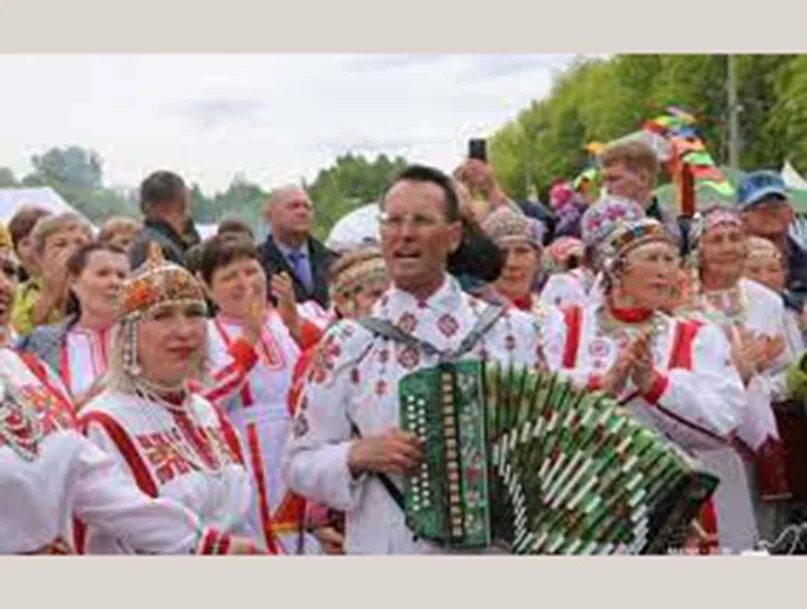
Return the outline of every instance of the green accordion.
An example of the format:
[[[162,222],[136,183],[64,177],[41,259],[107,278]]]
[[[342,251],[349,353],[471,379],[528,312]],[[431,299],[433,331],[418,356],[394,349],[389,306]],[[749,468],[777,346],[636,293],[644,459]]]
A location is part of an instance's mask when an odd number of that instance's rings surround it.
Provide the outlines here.
[[[420,437],[425,449],[425,462],[405,479],[406,523],[417,536],[452,549],[479,549],[498,545],[515,554],[563,554],[662,553],[682,543],[687,526],[717,486],[718,478],[697,470],[694,461],[661,434],[636,420],[616,401],[602,394],[574,388],[569,381],[554,374],[541,374],[523,368],[488,366],[476,361],[465,361],[413,372],[400,380],[400,427]]]

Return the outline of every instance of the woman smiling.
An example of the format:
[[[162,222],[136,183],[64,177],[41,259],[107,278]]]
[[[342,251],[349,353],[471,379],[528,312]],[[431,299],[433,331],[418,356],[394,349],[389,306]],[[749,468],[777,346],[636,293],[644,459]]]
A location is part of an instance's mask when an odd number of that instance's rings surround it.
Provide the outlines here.
[[[192,381],[204,375],[207,346],[206,305],[201,285],[183,268],[161,261],[158,249],[153,248],[148,262],[123,284],[118,299],[119,323],[115,330],[106,389],[85,406],[81,422],[90,439],[116,459],[143,491],[150,495],[174,499],[223,533],[249,534],[248,512],[253,492],[248,472],[244,466],[239,440],[229,421],[205,399],[191,389]],[[86,539],[88,551],[100,553],[129,552],[130,548],[112,535],[90,528]]]
[[[627,222],[617,221],[599,247],[604,277],[604,303],[565,309],[566,333],[562,367],[580,384],[605,391],[622,401],[638,419],[656,428],[685,449],[707,453],[724,450],[744,411],[744,394],[739,376],[732,365],[729,344],[717,327],[671,317],[663,313],[678,278],[678,257],[676,247],[662,225],[651,218]],[[753,523],[746,489],[744,521],[736,522],[721,510],[717,523],[706,523],[712,535],[719,534],[724,550],[737,552],[752,546],[754,534],[746,534],[745,526]]]
[[[107,372],[111,336],[116,317],[116,305],[118,292],[129,271],[129,262],[126,254],[115,246],[92,242],[79,247],[66,262],[70,295],[67,308],[68,318],[57,325],[39,327],[21,341],[20,348],[35,354],[56,371],[67,388],[76,406],[80,408],[87,400],[100,391],[102,378]]]

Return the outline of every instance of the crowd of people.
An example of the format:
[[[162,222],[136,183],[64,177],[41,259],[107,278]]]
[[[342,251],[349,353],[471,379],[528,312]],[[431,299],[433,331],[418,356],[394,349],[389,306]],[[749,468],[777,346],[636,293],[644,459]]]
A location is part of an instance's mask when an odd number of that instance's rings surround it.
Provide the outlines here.
[[[445,551],[409,531],[394,489],[424,457],[422,444],[399,428],[399,382],[408,372],[437,365],[442,354],[558,372],[579,386],[614,396],[643,423],[659,431],[721,479],[716,492],[692,524],[687,548],[697,553],[743,553],[806,518],[798,462],[807,444],[807,426],[800,415],[806,395],[807,255],[787,231],[795,216],[779,174],[763,170],[745,174],[734,204],[702,202],[695,218],[678,218],[653,197],[659,165],[653,150],[640,141],[616,143],[601,154],[602,193],[586,180],[553,186],[549,206],[514,201],[501,189],[489,164],[470,158],[451,174],[414,164],[394,178],[379,202],[379,239],[331,250],[313,236],[315,207],[304,189],[291,185],[273,190],[264,207],[270,234],[258,245],[252,228],[235,217],[220,222],[217,234],[202,241],[192,223],[188,188],[180,176],[167,170],[153,173],[140,184],[141,221],[112,217],[96,232],[81,216],[25,206],[9,221],[0,244],[0,489],[16,499],[0,507],[0,553],[413,554]]]

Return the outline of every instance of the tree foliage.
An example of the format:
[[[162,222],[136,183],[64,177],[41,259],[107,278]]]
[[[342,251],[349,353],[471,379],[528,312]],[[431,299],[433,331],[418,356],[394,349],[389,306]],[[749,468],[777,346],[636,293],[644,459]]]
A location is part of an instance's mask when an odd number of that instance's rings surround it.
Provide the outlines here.
[[[700,134],[718,163],[726,163],[728,155],[727,55],[620,55],[609,59],[579,59],[556,80],[549,96],[541,101],[535,101],[497,131],[491,142],[491,158],[504,188],[515,197],[523,197],[532,183],[545,195],[555,177],[572,178],[583,169],[588,159],[584,146],[593,141],[608,142],[638,129],[646,119],[663,112],[667,105],[676,105],[696,115]],[[740,165],[742,169],[779,168],[787,158],[802,172],[807,171],[807,57],[794,55],[740,55],[736,58],[741,139]]]
[[[350,211],[370,202],[378,201],[384,190],[396,173],[406,167],[407,161],[401,157],[391,159],[382,153],[373,160],[369,160],[362,155],[349,153],[337,158],[333,166],[320,171],[314,181],[305,187],[314,202],[316,217],[316,235],[323,239],[337,220]]]
[[[34,170],[18,181],[10,169],[0,166],[0,188],[51,187],[70,204],[94,222],[99,223],[105,218],[114,215],[139,216],[139,207],[136,190],[121,192],[103,186],[103,161],[96,152],[73,145],[66,148],[52,148],[41,155],[34,155],[31,160]],[[310,185],[303,184],[314,202],[316,215],[316,235],[322,237],[326,236],[334,222],[347,212],[365,203],[377,200],[393,176],[407,165],[406,161],[400,157],[392,159],[382,154],[373,159],[368,159],[361,155],[347,154],[336,159],[332,166],[322,170]],[[268,192],[241,173],[235,175],[226,190],[209,195],[205,194],[197,184],[191,184],[191,208],[194,221],[198,223],[216,223],[228,216],[241,218],[259,233]]]

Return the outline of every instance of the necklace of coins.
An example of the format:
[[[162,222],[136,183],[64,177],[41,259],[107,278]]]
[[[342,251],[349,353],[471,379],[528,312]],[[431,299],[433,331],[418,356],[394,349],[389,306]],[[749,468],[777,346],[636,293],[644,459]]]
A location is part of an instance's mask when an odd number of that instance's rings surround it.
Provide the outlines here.
[[[192,400],[190,394],[185,395],[182,404],[178,405],[172,403],[145,387],[139,387],[136,392],[140,398],[147,402],[150,407],[157,405],[182,416],[186,416],[193,431],[197,430],[203,437],[202,442],[210,448],[213,464],[208,465],[195,447],[196,443],[192,438],[188,438],[188,433],[177,424],[175,426],[186,441],[177,441],[170,432],[166,434],[166,439],[173,449],[197,469],[219,477],[222,473],[226,460],[218,441],[212,435],[199,421],[192,407]],[[162,426],[149,412],[149,408],[145,408],[146,415],[156,430]]]

